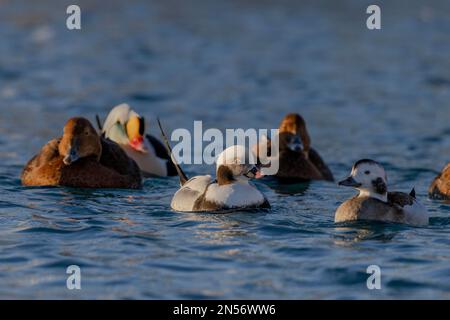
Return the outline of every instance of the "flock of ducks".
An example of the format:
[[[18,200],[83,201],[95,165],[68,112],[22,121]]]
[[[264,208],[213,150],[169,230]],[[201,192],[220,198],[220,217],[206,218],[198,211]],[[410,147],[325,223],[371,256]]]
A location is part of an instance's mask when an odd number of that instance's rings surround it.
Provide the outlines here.
[[[261,161],[249,161],[264,144],[270,157],[271,140],[267,138],[249,150],[243,146],[235,145],[224,150],[216,159],[216,176],[206,175],[195,176],[189,179],[173,158],[169,142],[158,120],[164,143],[155,137],[145,133],[145,119],[134,111],[125,103],[113,108],[102,125],[98,116],[99,133],[87,119],[79,117],[69,119],[64,128],[63,135],[50,141],[26,164],[21,176],[22,184],[26,186],[62,186],[84,188],[125,188],[136,189],[142,187],[142,178],[154,176],[179,176],[181,186],[172,198],[171,207],[174,211],[189,212],[227,212],[239,210],[270,209],[270,204],[264,194],[257,189],[250,180],[263,177]],[[361,159],[354,164],[349,177],[339,182],[340,186],[352,187],[360,191],[357,195],[341,204],[335,212],[335,222],[343,222],[359,220],[372,220],[413,225],[427,225],[429,220],[427,210],[417,201],[414,189],[409,193],[388,191],[386,172],[380,163],[369,159]],[[304,120],[299,114],[287,114],[279,125],[279,169],[275,177],[281,183],[314,180],[335,181],[332,173],[319,154],[311,145],[311,140]],[[450,164],[448,164],[439,176],[435,178],[429,189],[429,197],[435,199],[450,199]]]

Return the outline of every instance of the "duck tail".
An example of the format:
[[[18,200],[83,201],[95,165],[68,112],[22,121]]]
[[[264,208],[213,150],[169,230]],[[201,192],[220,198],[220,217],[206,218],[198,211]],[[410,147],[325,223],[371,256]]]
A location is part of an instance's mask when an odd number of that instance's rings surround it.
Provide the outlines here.
[[[103,129],[102,127],[102,124],[100,118],[98,114],[96,114],[96,121],[98,128],[100,131],[101,133]]]
[[[180,166],[177,162],[173,155],[169,142],[160,122],[159,118],[157,118],[158,125],[160,129],[167,151],[168,154],[173,164],[174,165],[180,180],[180,185],[183,186],[189,179]]]
[[[411,197],[416,198],[416,192],[414,187],[409,194]]]

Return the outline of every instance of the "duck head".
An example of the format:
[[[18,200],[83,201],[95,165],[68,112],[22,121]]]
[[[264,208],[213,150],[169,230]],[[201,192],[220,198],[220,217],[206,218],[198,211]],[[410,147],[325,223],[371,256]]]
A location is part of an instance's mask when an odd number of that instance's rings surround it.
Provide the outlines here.
[[[221,185],[229,184],[235,182],[248,182],[249,179],[262,177],[260,166],[256,164],[254,155],[243,146],[239,145],[235,145],[227,148],[219,155],[216,161],[216,173],[218,184]]]
[[[338,183],[339,185],[344,186],[353,187],[360,191],[360,196],[368,196],[387,202],[387,177],[384,169],[381,164],[373,160],[367,159],[363,159],[356,162],[353,166],[350,176]]]
[[[299,136],[291,133],[289,132],[280,132],[279,135],[279,145],[280,151],[287,150],[292,150],[290,151],[301,153],[303,150],[303,146],[301,140]]]
[[[145,153],[147,152],[144,141],[145,127],[145,119],[131,109],[128,104],[120,104],[111,110],[103,126],[103,132],[106,137],[122,145],[129,145],[136,151]]]
[[[58,147],[60,155],[63,157],[63,161],[65,165],[69,165],[82,158],[93,157],[99,162],[102,152],[102,148],[100,138],[90,122],[84,118],[78,117],[69,119],[64,128],[64,132]]]
[[[311,140],[307,130],[305,121],[300,115],[295,113],[290,114],[286,115],[283,119],[280,124],[279,129],[280,134],[285,133],[289,133],[298,137],[299,137],[303,146],[303,151],[307,157],[310,149]]]

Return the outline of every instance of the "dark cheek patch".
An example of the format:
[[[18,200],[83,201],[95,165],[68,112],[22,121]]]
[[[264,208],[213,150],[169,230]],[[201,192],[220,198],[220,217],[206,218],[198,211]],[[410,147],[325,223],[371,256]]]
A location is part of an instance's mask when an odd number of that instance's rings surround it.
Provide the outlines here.
[[[381,178],[377,178],[377,179],[372,181],[372,184],[376,192],[380,194],[385,194],[387,191],[387,187],[383,180]]]

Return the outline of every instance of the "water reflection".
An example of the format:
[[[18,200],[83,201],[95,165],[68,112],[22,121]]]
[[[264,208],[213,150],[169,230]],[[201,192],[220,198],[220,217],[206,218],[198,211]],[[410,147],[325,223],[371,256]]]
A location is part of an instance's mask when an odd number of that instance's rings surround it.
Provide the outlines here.
[[[356,221],[354,222],[348,222],[337,225],[334,229],[333,239],[335,244],[339,246],[352,246],[353,244],[365,241],[372,240],[383,242],[391,242],[397,234],[406,227],[401,225],[379,222]]]

